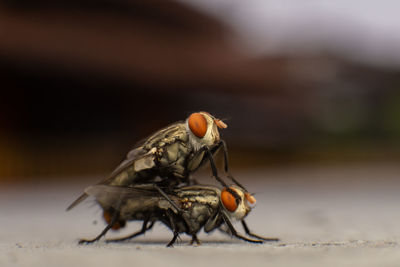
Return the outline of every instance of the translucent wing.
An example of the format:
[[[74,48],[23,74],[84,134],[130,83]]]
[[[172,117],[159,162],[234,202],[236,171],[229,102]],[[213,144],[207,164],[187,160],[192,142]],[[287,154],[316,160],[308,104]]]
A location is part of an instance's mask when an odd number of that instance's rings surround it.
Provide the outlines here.
[[[182,122],[178,122],[170,125],[158,131],[142,141],[129,151],[125,160],[111,173],[109,177],[103,180],[100,184],[107,184],[111,180],[117,175],[123,171],[129,166],[130,166],[136,161],[144,157],[148,154],[152,147],[154,147],[156,142],[160,141],[162,139],[166,138],[166,136],[175,136],[178,132],[182,131],[182,127],[184,129]]]
[[[107,184],[107,181],[109,181],[126,169],[127,167],[131,165],[137,160],[141,158],[147,154],[149,152],[141,147],[136,147],[138,148],[134,148],[128,152],[126,159],[120,163],[114,171],[105,179],[100,183]]]
[[[142,141],[137,144],[134,148],[129,151],[125,160],[121,162],[117,168],[106,178],[99,182],[98,184],[109,184],[115,177],[137,161],[147,156],[152,146],[159,140],[168,136],[174,136],[185,131],[185,127],[183,122],[177,122],[166,127],[158,131]],[[67,211],[71,209],[76,206],[83,201],[88,197],[87,193],[84,193],[76,199],[67,209]]]
[[[136,199],[144,202],[146,199],[153,198],[160,198],[160,196],[156,190],[151,190],[151,185],[147,187],[141,187],[139,186],[134,188],[130,187],[126,187],[103,185],[94,185],[85,189],[85,193],[89,196],[93,196],[97,201],[103,204],[111,206],[117,209],[121,203],[128,199]]]
[[[128,154],[126,159],[122,162],[120,164],[109,176],[98,183],[99,185],[102,184],[107,184],[111,182],[115,177],[116,176],[123,171],[137,160],[141,158],[148,153],[147,152],[147,151],[142,148],[144,147],[139,147],[132,149]],[[68,211],[70,210],[79,204],[83,201],[89,196],[86,192],[81,195],[71,204],[70,204],[66,210]]]
[[[221,191],[220,189],[212,185],[193,185],[191,186],[186,186],[179,188],[175,190],[175,193],[183,192],[199,192],[199,194],[203,193],[204,194],[209,194],[220,195]]]

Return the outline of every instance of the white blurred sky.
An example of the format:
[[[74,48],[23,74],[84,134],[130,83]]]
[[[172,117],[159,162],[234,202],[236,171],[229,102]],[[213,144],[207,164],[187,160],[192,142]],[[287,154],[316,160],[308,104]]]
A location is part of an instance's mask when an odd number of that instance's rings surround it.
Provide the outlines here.
[[[363,0],[240,0],[180,0],[180,1],[196,7],[219,18],[231,26],[243,39],[246,47],[258,54],[275,53],[275,52],[294,53],[329,51],[368,63],[400,67],[400,0],[377,0],[373,1]]]

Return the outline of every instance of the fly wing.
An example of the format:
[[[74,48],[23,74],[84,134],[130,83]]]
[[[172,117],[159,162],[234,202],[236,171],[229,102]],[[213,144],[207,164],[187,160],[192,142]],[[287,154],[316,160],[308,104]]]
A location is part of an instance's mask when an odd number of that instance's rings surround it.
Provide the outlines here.
[[[142,148],[144,147],[136,147],[129,151],[125,160],[120,163],[116,169],[105,179],[100,183],[105,184],[107,184],[107,181],[109,181],[117,175],[123,171],[129,166],[133,164],[136,160],[140,159],[148,153],[149,152]]]
[[[129,151],[125,160],[121,162],[115,170],[106,178],[100,181],[98,185],[102,184],[105,185],[109,184],[116,176],[122,172],[127,168],[136,162],[142,160],[138,166],[138,167],[143,169],[148,168],[152,165],[152,161],[151,148],[154,147],[155,143],[160,140],[166,137],[176,135],[173,133],[184,133],[185,129],[183,122],[177,122],[166,127],[149,136],[149,137],[138,143],[134,148]],[[76,199],[66,210],[68,211],[79,204],[83,201],[88,197],[88,193],[84,193]]]
[[[106,184],[116,176],[130,166],[136,162],[151,154],[151,149],[156,146],[154,145],[159,141],[163,139],[167,136],[174,136],[177,132],[182,131],[182,126],[183,126],[182,122],[177,122],[166,127],[154,133],[142,141],[137,144],[134,148],[129,151],[125,160],[110,174],[108,178],[104,179],[100,184]]]
[[[203,192],[207,191],[216,195],[220,195],[221,191],[220,189],[215,186],[211,185],[194,185],[190,186],[187,186],[181,187],[175,190],[176,193],[183,192],[191,191],[196,192]]]
[[[147,151],[144,150],[143,147],[139,147],[132,149],[128,154],[126,159],[122,162],[120,164],[108,177],[100,181],[98,184],[107,184],[111,181],[112,181],[114,177],[123,171],[137,160],[141,158],[145,155]],[[68,206],[66,210],[68,211],[70,210],[85,200],[89,195],[85,192],[77,198],[73,203]]]
[[[99,202],[105,205],[108,205],[114,208],[118,209],[121,203],[129,199],[137,199],[143,201],[147,199],[156,197],[160,197],[157,191],[138,187],[139,188],[125,187],[114,186],[104,185],[95,185],[89,187],[85,189],[85,193],[89,196],[93,196]]]
[[[69,211],[70,210],[79,204],[87,198],[89,196],[85,193],[82,194],[72,203],[67,207],[66,211]]]

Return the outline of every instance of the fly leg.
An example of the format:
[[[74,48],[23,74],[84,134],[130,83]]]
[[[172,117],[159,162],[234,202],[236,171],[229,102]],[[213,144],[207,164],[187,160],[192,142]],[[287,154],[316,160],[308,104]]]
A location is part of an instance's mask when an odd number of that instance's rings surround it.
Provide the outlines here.
[[[223,148],[224,162],[224,169],[227,174],[227,177],[237,185],[243,189],[243,190],[247,192],[247,191],[244,186],[240,183],[231,175],[229,171],[228,160],[228,153],[227,146],[224,140],[220,140],[220,141],[217,146],[218,148],[221,147]]]
[[[179,232],[178,231],[174,220],[173,215],[171,210],[167,210],[167,215],[169,219],[171,228],[173,231],[174,235],[172,239],[167,245],[167,247],[173,247],[173,245],[178,237],[179,236]]]
[[[153,185],[156,190],[173,206],[179,214],[182,214],[182,211],[177,205],[158,185],[155,184]]]
[[[229,219],[226,215],[222,213],[223,217],[224,220],[228,227],[231,234],[232,235],[238,238],[248,242],[254,243],[258,243],[260,244],[264,242],[261,240],[248,238],[244,236],[243,236],[239,233],[236,230]]]
[[[103,230],[96,238],[90,240],[82,239],[79,242],[79,244],[89,244],[93,243],[97,241],[107,233],[109,229],[111,229],[113,225],[117,222],[119,215],[117,209],[113,212],[113,215],[111,221]]]
[[[178,215],[180,215],[185,223],[189,230],[187,231],[191,232],[192,231],[190,225],[190,224],[187,220],[186,212],[184,211],[180,208],[177,205],[160,187],[155,184],[153,186],[175,209],[177,211]],[[236,193],[235,191],[234,193]]]
[[[172,239],[167,245],[167,247],[173,247],[173,245],[178,237],[180,235],[178,233],[174,232],[174,235]]]
[[[207,158],[209,159],[212,172],[213,175],[216,180],[223,186],[228,188],[228,186],[218,175],[218,173],[216,165],[214,161],[212,152],[210,150],[207,146],[204,146],[203,149],[205,150]]]
[[[197,245],[201,245],[201,242],[198,238],[196,234],[194,234],[193,233],[192,238],[190,242],[190,245],[193,245],[194,243],[195,241]]]
[[[252,233],[248,227],[245,221],[243,220],[241,220],[242,225],[247,235],[252,237],[257,238],[264,241],[269,242],[275,242],[279,241],[279,238],[269,238],[263,237],[259,235]]]
[[[209,159],[212,172],[214,177],[220,184],[224,186],[226,190],[234,196],[237,204],[239,204],[241,200],[241,199],[237,192],[229,188],[229,187],[218,175],[218,173],[216,165],[214,161],[213,156],[211,152],[208,147],[204,147],[206,154],[207,155]]]
[[[143,234],[147,231],[151,229],[153,227],[154,223],[154,221],[151,222],[149,226],[147,226],[147,225],[149,221],[147,220],[146,219],[143,223],[142,228],[141,230],[130,235],[125,237],[114,239],[110,239],[106,240],[107,243],[112,242],[120,242],[131,239]]]

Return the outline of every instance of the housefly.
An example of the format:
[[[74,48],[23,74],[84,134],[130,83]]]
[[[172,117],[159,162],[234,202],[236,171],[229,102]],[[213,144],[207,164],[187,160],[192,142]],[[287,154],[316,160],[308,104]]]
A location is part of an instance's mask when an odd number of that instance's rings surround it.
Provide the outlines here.
[[[148,184],[129,187],[124,187],[104,185],[96,185],[88,187],[84,193],[93,196],[103,209],[105,218],[108,223],[107,227],[93,240],[81,240],[80,243],[91,243],[100,239],[110,229],[117,229],[124,225],[126,221],[143,221],[141,230],[123,238],[107,240],[107,242],[115,242],[127,240],[143,234],[152,228],[155,222],[160,221],[173,231],[173,237],[167,246],[172,246],[181,232],[192,236],[191,244],[195,242],[201,244],[196,234],[203,228],[206,233],[218,229],[237,238],[254,243],[263,243],[263,241],[278,241],[278,238],[265,238],[252,233],[249,229],[244,219],[252,209],[251,205],[255,204],[255,198],[238,186],[232,185],[228,191],[225,187],[222,191],[216,187],[200,185],[182,187],[173,190],[166,198],[157,191],[153,186]],[[240,220],[245,231],[249,237],[244,236],[237,232],[232,223],[233,220]],[[240,199],[239,203],[229,191],[235,191]],[[119,215],[111,217],[115,218],[110,221],[110,212]],[[184,210],[179,214],[178,209]]]
[[[103,185],[122,186],[126,186],[140,184],[152,184],[166,197],[165,193],[172,190],[180,185],[190,185],[194,184],[189,175],[195,171],[208,160],[210,162],[212,173],[215,178],[222,186],[227,187],[227,184],[219,177],[213,156],[219,148],[223,147],[224,155],[224,168],[227,175],[236,185],[246,191],[242,185],[229,174],[228,165],[226,144],[220,137],[218,129],[223,129],[228,127],[225,123],[206,112],[199,112],[191,114],[185,121],[175,123],[160,130],[144,140],[130,151],[124,161],[111,173],[109,177],[98,183]],[[66,209],[69,210],[89,196],[85,192]],[[229,189],[230,193],[234,195],[236,200],[239,201],[239,197],[236,192]]]

